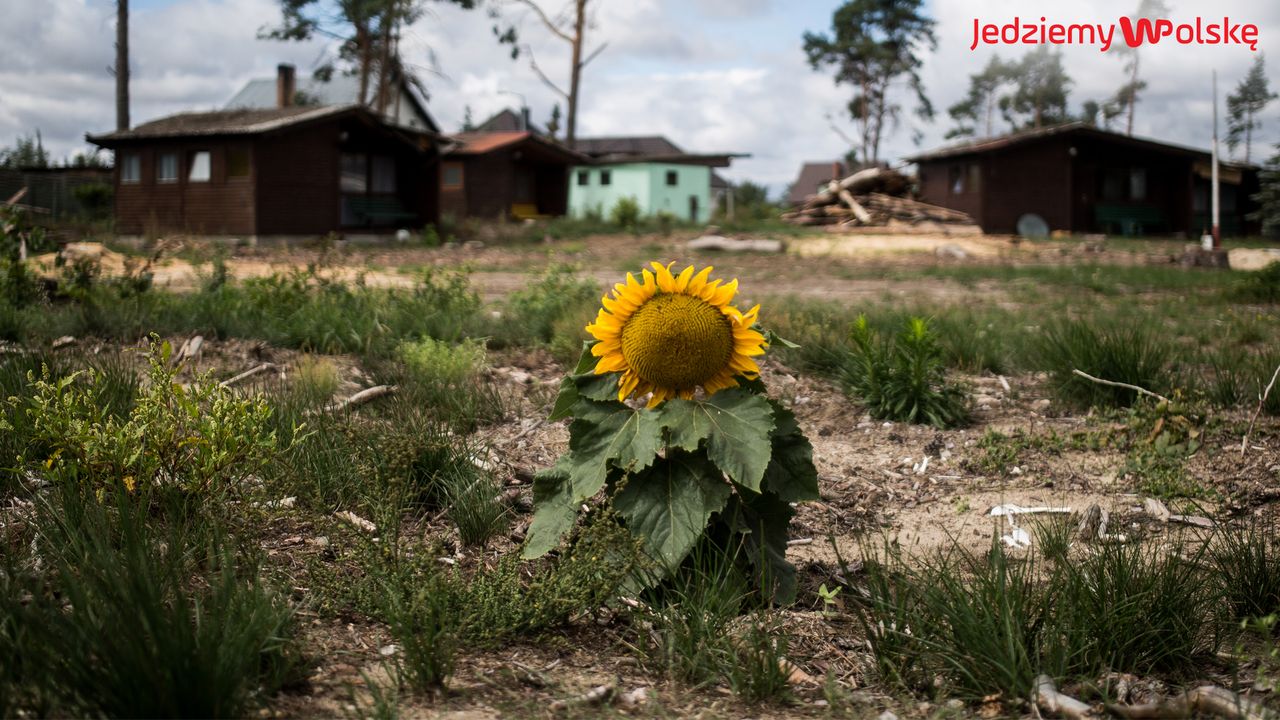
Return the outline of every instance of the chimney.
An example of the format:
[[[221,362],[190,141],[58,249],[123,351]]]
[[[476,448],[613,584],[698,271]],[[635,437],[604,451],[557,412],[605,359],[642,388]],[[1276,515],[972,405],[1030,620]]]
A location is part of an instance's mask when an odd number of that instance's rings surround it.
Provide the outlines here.
[[[292,106],[296,90],[295,75],[295,67],[290,64],[279,64],[277,68],[277,108],[283,108]]]

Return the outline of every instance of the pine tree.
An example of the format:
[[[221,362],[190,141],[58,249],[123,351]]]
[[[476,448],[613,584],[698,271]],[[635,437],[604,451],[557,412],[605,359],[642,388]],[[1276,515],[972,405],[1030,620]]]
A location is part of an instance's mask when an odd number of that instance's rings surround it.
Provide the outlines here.
[[[970,76],[970,86],[966,98],[948,108],[948,113],[957,125],[947,133],[946,138],[974,136],[990,137],[993,133],[993,115],[999,101],[999,91],[1014,79],[1014,66],[1001,60],[998,56],[992,56],[982,71]]]
[[[1262,233],[1267,236],[1276,237],[1280,236],[1280,144],[1275,145],[1276,153],[1268,162],[1260,174],[1261,191],[1251,197],[1259,204],[1259,209],[1247,217],[1252,220],[1260,220],[1262,227]]]
[[[1235,92],[1227,97],[1228,116],[1227,120],[1228,132],[1226,141],[1229,149],[1233,154],[1243,138],[1245,153],[1244,159],[1246,163],[1250,161],[1250,149],[1253,130],[1262,126],[1258,117],[1270,102],[1280,96],[1270,90],[1266,74],[1264,56],[1260,53],[1256,58],[1247,75],[1237,87]]]
[[[831,34],[804,33],[804,48],[812,69],[830,67],[835,69],[835,83],[850,85],[856,92],[847,107],[859,130],[863,164],[873,164],[878,161],[881,141],[887,131],[897,124],[902,109],[890,96],[890,87],[895,81],[904,80],[917,99],[917,115],[926,119],[933,117],[933,108],[925,94],[919,72],[922,65],[920,50],[936,48],[935,22],[926,15],[923,0],[847,0],[833,13]]]

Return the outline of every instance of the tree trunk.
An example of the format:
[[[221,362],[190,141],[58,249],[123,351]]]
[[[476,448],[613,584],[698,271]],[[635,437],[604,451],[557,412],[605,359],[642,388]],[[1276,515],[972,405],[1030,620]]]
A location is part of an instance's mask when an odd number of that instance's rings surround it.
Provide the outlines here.
[[[117,0],[117,28],[115,69],[116,81],[116,104],[117,130],[128,130],[130,125],[129,80],[128,24],[128,0]]]
[[[1249,163],[1250,159],[1251,131],[1252,129],[1252,109],[1246,109],[1245,140],[1245,164]]]
[[[359,60],[359,89],[358,104],[362,106],[367,105],[369,79],[370,75],[370,65],[372,58],[369,33],[366,20],[364,24],[356,27],[355,38]]]
[[[580,78],[582,67],[582,51],[583,47],[587,0],[575,0],[576,13],[572,49],[570,87],[568,101],[568,109],[566,123],[566,143],[569,148],[573,148],[576,136],[576,126],[579,95]]]
[[[1133,132],[1133,124],[1136,101],[1138,69],[1139,57],[1135,48],[1129,88],[1127,127],[1127,135],[1132,136]]]
[[[377,91],[375,97],[375,108],[379,115],[384,115],[388,104],[389,86],[391,79],[390,67],[392,58],[391,49],[391,41],[398,14],[398,0],[387,0],[380,23],[380,51],[378,81]]]

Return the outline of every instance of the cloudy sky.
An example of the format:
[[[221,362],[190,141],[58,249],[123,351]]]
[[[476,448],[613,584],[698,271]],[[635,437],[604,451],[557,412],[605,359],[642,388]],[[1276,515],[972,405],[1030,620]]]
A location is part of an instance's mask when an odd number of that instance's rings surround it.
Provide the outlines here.
[[[579,135],[664,134],[688,150],[746,152],[753,157],[735,163],[728,176],[766,183],[776,191],[792,180],[800,161],[833,159],[848,148],[827,117],[852,136],[853,127],[842,113],[851,91],[808,67],[801,46],[804,31],[827,31],[838,0],[597,0],[590,46],[608,45],[584,72]],[[114,4],[113,0],[0,0],[0,147],[39,128],[48,147],[61,158],[86,148],[84,134],[114,127],[113,77]],[[279,21],[278,0],[131,0],[132,114],[135,123],[178,111],[218,108],[250,78],[272,76],[277,62],[293,62],[304,75],[331,56],[333,48],[323,42],[286,43],[256,39],[259,29]],[[431,90],[428,108],[446,130],[458,128],[469,106],[476,121],[525,97],[537,123],[545,122],[557,97],[534,75],[525,56],[515,61],[494,41],[489,14],[432,2],[430,12],[403,37],[404,59],[418,70]],[[1135,134],[1207,148],[1211,129],[1210,71],[1218,69],[1222,97],[1241,79],[1256,55],[1246,46],[1187,46],[1166,42],[1143,51],[1142,68],[1149,87],[1137,110]],[[965,94],[968,75],[979,70],[994,51],[1011,58],[1030,49],[1024,46],[970,49],[974,19],[999,24],[1014,19],[1113,24],[1118,16],[1114,0],[1036,2],[1022,0],[927,0],[928,13],[937,20],[938,49],[926,57],[923,75],[929,96],[941,111]],[[1258,51],[1269,51],[1268,68],[1274,87],[1280,86],[1280,2],[1240,0],[1170,0],[1174,22],[1219,22],[1223,16],[1260,26]],[[1108,97],[1123,81],[1120,59],[1096,47],[1064,47],[1064,61],[1074,82],[1069,102],[1075,111],[1085,99]],[[555,78],[567,76],[568,46],[549,37],[533,17],[509,0],[484,0],[515,23],[540,66]],[[943,111],[932,124],[910,117],[886,139],[883,155],[891,159],[940,144],[950,122]],[[1280,101],[1268,108],[1255,152],[1280,140]],[[544,6],[556,10],[564,0],[544,0]]]

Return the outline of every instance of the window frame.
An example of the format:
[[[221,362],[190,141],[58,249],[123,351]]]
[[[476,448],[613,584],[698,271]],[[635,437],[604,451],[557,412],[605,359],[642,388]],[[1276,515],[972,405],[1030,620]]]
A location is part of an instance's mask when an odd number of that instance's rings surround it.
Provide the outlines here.
[[[442,164],[441,169],[441,190],[462,190],[465,186],[465,164],[461,162],[447,162]],[[451,170],[457,170],[457,181],[453,183],[449,182],[448,175]]]
[[[156,171],[156,184],[177,184],[181,175],[181,170],[179,157],[179,153],[175,151],[162,152],[157,154]],[[172,159],[172,176],[164,176],[166,159]]]
[[[590,170],[580,170],[576,172],[577,178],[577,185],[585,187],[590,185]]]
[[[368,161],[368,177],[366,183],[369,195],[395,195],[399,193],[398,180],[398,169],[395,157],[391,155],[370,154]],[[391,189],[379,189],[377,182],[380,163],[390,163],[390,169]]]
[[[600,186],[611,186],[611,170],[605,169],[600,170]]]
[[[226,153],[227,167],[226,176],[229,181],[242,181],[247,180],[252,177],[253,170],[252,159],[252,152],[247,148],[229,148]],[[244,170],[243,174],[234,174],[233,169],[236,165],[233,161],[233,157],[242,156],[244,160],[243,166]]]
[[[142,175],[142,169],[141,154],[136,152],[122,153],[119,163],[120,165],[120,183],[132,185],[141,183]],[[131,177],[127,173],[126,169],[131,167],[134,171]]]
[[[677,170],[670,170],[665,171],[665,185],[668,187],[679,187],[679,174]]]
[[[187,152],[188,161],[187,166],[187,182],[194,184],[196,183],[203,184],[212,182],[212,152],[208,149],[198,149]],[[200,165],[198,161],[202,154],[206,160],[205,169],[205,175],[197,178],[195,174]]]

